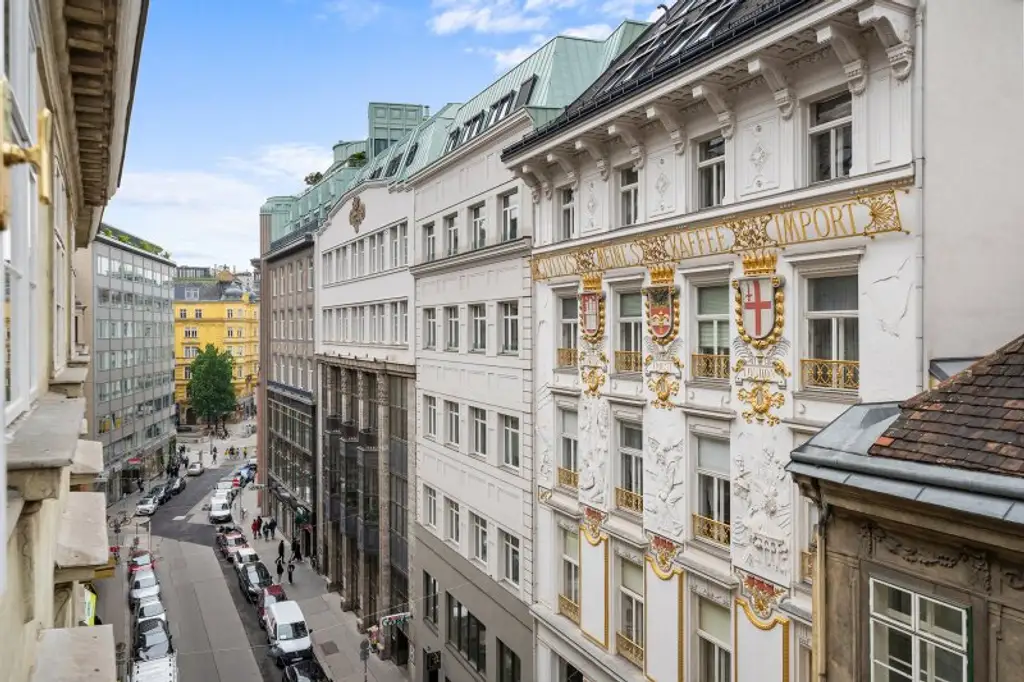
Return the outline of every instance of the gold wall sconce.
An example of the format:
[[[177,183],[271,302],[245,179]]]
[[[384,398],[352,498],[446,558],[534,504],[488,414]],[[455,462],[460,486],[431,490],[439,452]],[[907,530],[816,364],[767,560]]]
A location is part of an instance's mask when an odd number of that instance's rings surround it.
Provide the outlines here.
[[[9,86],[7,80],[0,78],[0,149],[2,153],[3,162],[0,166],[0,231],[8,229],[8,209],[10,202],[9,180],[7,168],[19,164],[28,163],[35,169],[37,176],[38,199],[43,204],[50,205],[52,197],[52,158],[51,154],[52,116],[50,110],[44,108],[37,113],[37,143],[30,147],[22,147],[7,139],[10,130],[9,121],[11,107]]]

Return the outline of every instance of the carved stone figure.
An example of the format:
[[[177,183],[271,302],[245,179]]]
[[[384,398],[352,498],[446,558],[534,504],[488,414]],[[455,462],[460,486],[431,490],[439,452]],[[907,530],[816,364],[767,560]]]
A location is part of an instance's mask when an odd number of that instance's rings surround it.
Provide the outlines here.
[[[735,460],[737,472],[734,481],[734,497],[738,503],[737,513],[732,525],[732,544],[740,549],[738,564],[744,567],[772,572],[776,575],[786,575],[789,570],[789,539],[792,520],[788,484],[789,479],[782,462],[776,456],[773,448],[763,448],[762,457],[758,457],[753,467],[749,467],[741,451],[737,453]]]
[[[606,477],[606,465],[608,448],[610,409],[606,401],[595,399],[584,399],[581,403],[580,419],[581,444],[584,450],[579,481],[579,502],[594,506],[602,506],[605,501]]]
[[[649,483],[645,484],[646,492],[644,505],[645,513],[645,525],[647,529],[665,537],[678,539],[683,536],[686,524],[685,489],[685,471],[683,445],[685,440],[685,435],[666,445],[662,445],[655,437],[648,437],[649,456],[645,460]]]

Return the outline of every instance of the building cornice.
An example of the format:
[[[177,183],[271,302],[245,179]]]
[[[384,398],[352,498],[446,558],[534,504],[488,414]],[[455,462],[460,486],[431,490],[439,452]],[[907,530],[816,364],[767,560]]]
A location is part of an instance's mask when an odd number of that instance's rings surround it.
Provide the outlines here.
[[[511,258],[529,256],[532,245],[532,238],[527,234],[517,240],[502,243],[419,264],[408,268],[414,278],[451,271]]]
[[[132,253],[173,267],[178,267],[175,262],[167,258],[162,257],[128,243],[106,237],[102,234],[98,234],[93,241],[100,243]]]
[[[416,375],[415,365],[395,362],[369,360],[358,358],[341,356],[323,353],[317,353],[315,357],[318,362],[328,365],[393,375],[414,379]]]
[[[278,248],[270,250],[262,256],[262,260],[266,262],[272,262],[298,251],[308,248],[312,248],[314,244],[314,232],[306,232],[301,237]]]
[[[311,406],[315,405],[315,397],[313,393],[305,390],[275,381],[267,380],[267,387],[268,393],[274,392],[299,401]]]

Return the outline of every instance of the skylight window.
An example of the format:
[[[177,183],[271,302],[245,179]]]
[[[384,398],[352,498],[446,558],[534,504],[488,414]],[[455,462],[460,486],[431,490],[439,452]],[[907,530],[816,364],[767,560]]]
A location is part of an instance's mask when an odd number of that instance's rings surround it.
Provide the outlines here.
[[[369,177],[370,180],[375,180],[379,178],[382,172],[383,168],[379,166],[374,169]]]
[[[401,160],[401,155],[395,155],[390,161],[388,165],[386,170],[385,177],[389,177],[394,175],[397,171]]]
[[[410,147],[407,153],[405,162],[406,166],[411,165],[415,158],[416,154],[418,150],[418,142],[414,142]]]
[[[447,153],[451,151],[458,145],[460,132],[459,130],[455,130],[450,133],[446,142],[444,153]]]

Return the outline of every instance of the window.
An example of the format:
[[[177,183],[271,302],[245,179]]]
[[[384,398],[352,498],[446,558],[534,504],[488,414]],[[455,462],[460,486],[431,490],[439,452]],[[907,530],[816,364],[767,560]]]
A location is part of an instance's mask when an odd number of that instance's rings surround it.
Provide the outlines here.
[[[475,617],[456,599],[451,594],[447,594],[447,637],[448,643],[467,659],[470,665],[482,674],[486,674],[486,626]]]
[[[486,565],[487,561],[487,551],[488,529],[486,520],[471,512],[470,515],[472,531],[473,553],[473,558],[481,562]]]
[[[390,267],[393,268],[399,266],[400,262],[398,231],[398,226],[394,226],[389,229],[390,257]]]
[[[460,507],[458,502],[446,498],[445,502],[446,508],[445,531],[447,540],[457,545],[460,541]]]
[[[518,238],[518,195],[515,191],[501,196],[500,200],[502,221],[502,241],[510,241]]]
[[[228,320],[229,319],[233,319],[234,315],[234,310],[230,308],[229,307],[226,311]]]
[[[187,309],[183,308],[182,308],[180,309],[179,310],[179,318],[182,319],[187,319]]]
[[[617,648],[619,653],[642,669],[645,637],[644,598],[644,576],[643,567],[620,557],[620,585],[619,590],[620,606],[619,615],[620,619],[617,637]]]
[[[390,326],[390,336],[388,340],[390,344],[395,344],[399,342],[399,323],[398,302],[393,302],[389,304]]]
[[[194,318],[198,320],[198,319],[202,319],[202,312],[204,312],[200,309],[195,309],[194,312]]]
[[[436,348],[437,324],[436,309],[424,309],[424,336],[423,345],[424,349],[428,349],[432,350]]]
[[[457,306],[449,306],[444,309],[445,319],[445,350],[451,352],[457,352],[459,349],[459,311]]]
[[[703,209],[718,206],[723,203],[725,195],[725,139],[720,136],[699,143],[698,150],[697,170],[698,176],[698,208]]]
[[[445,435],[446,443],[454,446],[458,446],[460,442],[460,411],[459,404],[451,401],[445,401],[445,407],[446,429]]]
[[[519,352],[519,310],[517,302],[504,302],[500,304],[500,310],[502,334],[502,341],[501,352],[510,354]]]
[[[731,639],[731,615],[729,610],[707,599],[697,597],[698,678],[699,682],[732,682],[730,645]]]
[[[639,178],[638,171],[631,167],[619,170],[619,211],[620,227],[635,225],[639,222]]]
[[[565,188],[559,191],[560,203],[560,218],[558,222],[558,232],[555,240],[558,241],[570,240],[576,237],[575,202],[575,191],[571,188]]]
[[[400,255],[399,265],[404,266],[408,265],[409,248],[408,245],[408,226],[406,223],[402,223],[399,227]]]
[[[697,289],[697,315],[698,349],[692,360],[694,378],[727,380],[729,376],[729,289],[727,285],[704,286]]]
[[[404,344],[408,344],[408,301],[403,300],[399,302],[399,337],[398,342]]]
[[[192,359],[197,357],[199,353],[199,346],[185,346],[183,350],[185,359]]]
[[[194,339],[198,338],[198,328],[194,327],[188,327],[184,329],[184,338]]]
[[[110,273],[110,262],[109,258],[102,256],[97,256],[96,274],[102,276],[108,276]]]
[[[561,594],[573,604],[578,607],[580,602],[579,541],[579,535],[577,531],[561,529],[562,551],[562,567]]]
[[[456,215],[451,215],[444,218],[445,234],[445,256],[451,256],[456,255],[459,251],[459,235]]]
[[[439,590],[437,580],[424,570],[423,575],[423,617],[425,621],[437,626],[439,613],[438,594]]]
[[[618,348],[615,352],[615,368],[617,372],[641,372],[642,324],[643,307],[641,294],[637,292],[632,293],[622,293],[618,295]]]
[[[639,514],[643,513],[643,436],[642,427],[638,424],[619,423],[619,434],[620,474],[621,486],[616,491],[616,506],[621,509]]]
[[[502,548],[502,578],[511,584],[518,587],[520,580],[520,539],[504,531],[499,531]]]
[[[483,203],[470,208],[473,249],[479,249],[487,245],[485,207]]]
[[[728,547],[730,543],[731,503],[730,468],[730,455],[728,442],[704,438],[697,438],[697,511],[694,520],[694,536]]]
[[[497,641],[499,666],[498,673],[498,682],[521,682],[521,663],[519,657],[507,646],[499,639]]]
[[[436,250],[435,231],[434,224],[431,223],[423,226],[423,237],[424,259],[425,262],[429,262],[436,259]]]
[[[371,248],[375,248],[376,252],[377,273],[386,269],[386,254],[385,233],[382,231],[371,237]]]
[[[507,415],[501,415],[500,418],[502,433],[502,463],[506,466],[516,468],[520,467],[520,425],[519,418]]]
[[[800,496],[798,519],[800,523],[798,541],[801,547],[800,568],[800,579],[811,583],[814,576],[818,533],[819,513],[817,505],[811,499]]]
[[[479,408],[471,407],[469,410],[470,414],[471,430],[471,453],[483,456],[487,455],[487,414],[485,410]]]
[[[578,355],[577,351],[578,345],[579,317],[579,302],[576,296],[559,298],[559,309],[560,317],[559,328],[560,342],[557,354],[557,367],[576,367],[578,362]]]
[[[437,524],[437,495],[436,490],[431,487],[424,485],[424,508],[423,512],[424,518],[424,524],[429,527],[436,528]]]
[[[852,164],[852,95],[848,91],[840,95],[812,104],[809,130],[811,154],[811,182],[821,182],[850,176]]]
[[[471,350],[475,352],[482,352],[486,350],[486,337],[487,331],[486,308],[485,304],[475,304],[469,306],[469,313],[471,325]]]
[[[560,462],[559,483],[573,487],[577,487],[578,458],[578,414],[575,410],[559,410],[560,434],[559,457]],[[563,475],[567,480],[563,481]]]
[[[807,280],[808,300],[807,310],[808,348],[809,358],[800,360],[804,388],[856,391],[859,387],[859,351],[858,282],[856,275],[811,278]]]
[[[871,680],[926,680],[930,682],[964,682],[969,679],[968,666],[968,610],[885,583],[872,578],[870,582],[870,649],[872,661]]]

